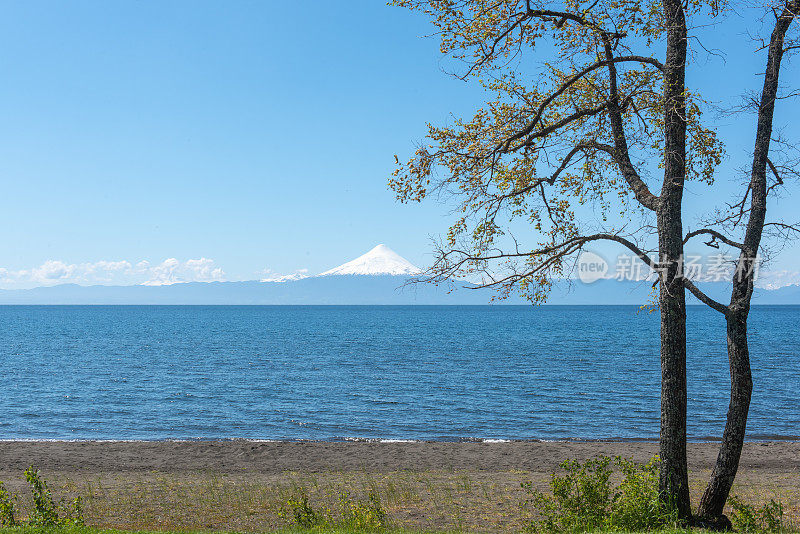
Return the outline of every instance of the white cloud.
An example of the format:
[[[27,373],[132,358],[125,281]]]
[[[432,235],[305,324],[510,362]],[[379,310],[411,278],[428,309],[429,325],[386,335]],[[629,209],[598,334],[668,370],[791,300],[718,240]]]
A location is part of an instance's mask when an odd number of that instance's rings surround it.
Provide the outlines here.
[[[87,264],[92,266],[93,269],[112,271],[121,271],[130,270],[132,267],[130,262],[124,260],[122,261],[106,261],[102,260],[93,264]]]
[[[797,271],[782,270],[778,271],[759,271],[755,286],[766,289],[777,289],[788,286],[796,285],[800,285],[800,272]]]
[[[262,276],[260,282],[284,282],[298,280],[309,277],[308,276],[309,269],[300,269],[290,274],[286,274],[282,275],[273,271],[270,269],[265,269],[257,273]]]
[[[48,260],[44,263],[31,271],[31,277],[33,280],[45,283],[52,281],[60,281],[72,278],[79,268],[76,264],[65,264],[64,262],[55,260]]]
[[[161,263],[147,270],[150,276],[143,284],[144,285],[160,286],[161,285],[169,285],[182,282],[175,273],[180,264],[180,262],[175,258],[168,258]]]
[[[201,282],[222,281],[226,278],[224,271],[220,268],[215,266],[214,260],[206,258],[192,259],[182,263],[175,258],[169,258],[154,267],[142,266],[151,276],[142,284],[154,286],[188,282]]]
[[[186,263],[186,268],[193,272],[195,275],[195,279],[201,281],[215,281],[222,280],[225,274],[222,269],[214,265],[214,260],[205,258],[201,258],[197,260],[189,259]]]
[[[181,261],[175,258],[169,258],[154,266],[145,259],[134,264],[126,260],[88,262],[73,264],[69,264],[60,260],[48,260],[36,267],[30,269],[12,270],[0,267],[0,287],[8,289],[53,285],[67,283],[75,283],[85,285],[101,284],[110,285],[130,285],[134,284],[153,285],[167,285],[175,283],[225,281],[225,272],[215,264],[214,260],[206,258],[192,259]]]

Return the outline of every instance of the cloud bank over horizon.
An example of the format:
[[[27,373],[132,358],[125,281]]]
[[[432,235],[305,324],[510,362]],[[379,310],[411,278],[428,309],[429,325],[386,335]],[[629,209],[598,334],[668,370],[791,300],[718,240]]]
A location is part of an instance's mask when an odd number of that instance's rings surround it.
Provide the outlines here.
[[[19,289],[70,283],[82,285],[143,285],[158,286],[189,282],[203,282],[226,281],[226,272],[216,264],[213,259],[202,257],[183,261],[173,258],[168,258],[159,263],[154,264],[144,259],[134,263],[126,260],[112,261],[103,260],[95,262],[69,263],[59,260],[48,260],[38,266],[29,269],[11,270],[0,266],[0,289]]]
[[[299,269],[285,275],[267,268],[256,272],[251,277],[243,278],[231,277],[212,259],[204,257],[194,259],[182,260],[172,257],[156,263],[145,260],[134,262],[126,260],[102,260],[94,262],[72,263],[50,259],[35,267],[17,270],[0,267],[0,290],[25,289],[63,284],[122,286],[129,285],[161,286],[193,282],[217,282],[251,280],[266,282],[290,282],[313,276],[307,268]],[[756,287],[771,290],[800,285],[800,271],[785,270],[759,271]],[[600,278],[615,279],[613,271]]]

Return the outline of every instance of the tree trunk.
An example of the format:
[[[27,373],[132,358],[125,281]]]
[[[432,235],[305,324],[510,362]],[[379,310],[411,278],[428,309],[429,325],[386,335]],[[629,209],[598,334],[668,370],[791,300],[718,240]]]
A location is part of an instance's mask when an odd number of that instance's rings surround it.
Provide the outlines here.
[[[679,279],[683,272],[682,197],[686,171],[686,128],[685,75],[687,44],[687,27],[682,2],[678,0],[662,0],[667,30],[667,45],[664,69],[665,123],[665,139],[664,180],[657,211],[657,219],[661,267],[659,303],[661,318],[661,410],[660,451],[661,465],[659,486],[662,502],[676,509],[681,519],[691,519],[691,513],[688,484],[686,441],[687,391],[686,380],[686,314],[684,286]]]
[[[747,336],[747,328],[748,308],[731,311],[727,316],[727,337],[731,382],[731,393],[726,425],[716,463],[708,485],[700,501],[698,516],[718,524],[723,527],[730,525],[723,518],[723,510],[736,475],[744,441],[752,388],[752,383]]]
[[[677,270],[677,261],[673,259],[663,276],[660,286],[659,306],[661,315],[661,408],[660,451],[661,464],[659,486],[662,500],[667,506],[675,507],[681,519],[691,519],[691,512],[688,482],[686,437],[687,402],[686,345],[686,312],[684,287],[673,283]],[[671,221],[669,226],[680,225],[680,219]],[[668,250],[662,242],[662,251]],[[672,241],[667,238],[660,241]]]

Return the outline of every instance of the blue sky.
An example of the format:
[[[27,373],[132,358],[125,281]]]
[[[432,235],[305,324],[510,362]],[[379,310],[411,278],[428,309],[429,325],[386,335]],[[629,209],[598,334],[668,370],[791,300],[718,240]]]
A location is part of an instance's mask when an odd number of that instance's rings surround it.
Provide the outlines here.
[[[0,174],[3,186],[0,201],[0,287],[21,287],[66,281],[113,283],[139,282],[177,273],[186,279],[254,279],[306,269],[312,274],[334,267],[383,242],[419,266],[429,262],[429,236],[446,231],[450,208],[433,202],[410,206],[397,204],[386,186],[396,153],[404,158],[424,136],[426,120],[441,124],[450,114],[467,115],[482,102],[479,90],[445,74],[436,39],[422,37],[432,31],[424,17],[372,0],[290,2],[268,1],[204,2],[175,1],[167,2],[6,2],[0,22]],[[740,33],[753,22],[737,17],[702,43],[708,48],[733,46],[725,61],[701,51],[689,78],[721,104],[736,102],[743,88],[757,89],[764,56]],[[752,140],[752,117],[735,116],[716,120],[732,154],[724,170],[743,163]],[[797,104],[786,101],[777,115],[782,123],[798,122]],[[800,255],[791,247],[772,268],[792,270]],[[690,212],[709,200],[699,185],[687,198]],[[797,62],[787,64],[783,80],[797,88],[800,77]],[[718,199],[734,190],[723,181],[712,194]],[[789,202],[781,208],[790,219],[793,208]]]

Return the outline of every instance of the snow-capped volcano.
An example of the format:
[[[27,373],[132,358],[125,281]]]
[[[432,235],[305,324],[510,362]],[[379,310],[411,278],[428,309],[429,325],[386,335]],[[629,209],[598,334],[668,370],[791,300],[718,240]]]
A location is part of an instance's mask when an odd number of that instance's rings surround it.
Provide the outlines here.
[[[379,244],[364,255],[320,274],[317,276],[342,275],[414,275],[418,274],[422,271],[404,258],[399,255],[384,244]]]

